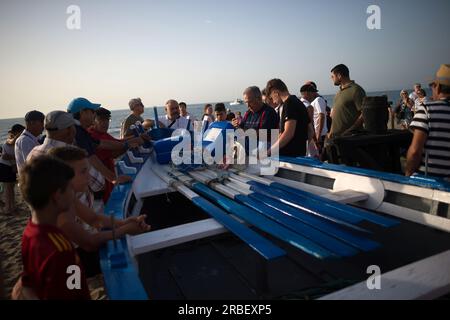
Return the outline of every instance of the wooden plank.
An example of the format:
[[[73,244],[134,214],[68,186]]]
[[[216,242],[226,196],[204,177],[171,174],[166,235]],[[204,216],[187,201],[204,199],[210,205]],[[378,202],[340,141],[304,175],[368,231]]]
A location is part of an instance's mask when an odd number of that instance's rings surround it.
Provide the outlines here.
[[[325,198],[342,203],[353,203],[367,200],[369,197],[369,195],[365,193],[351,190],[341,190],[343,191],[338,191],[324,196]]]
[[[227,229],[225,228],[214,219],[211,218],[168,228],[130,237],[131,248],[133,256],[156,250],[180,244],[199,239],[227,232]]]
[[[359,192],[352,190],[345,190],[333,192],[332,190],[300,182],[278,177],[270,177],[270,180],[284,184],[288,186],[296,188],[319,195],[325,198],[342,203],[352,203],[367,200],[369,196],[363,192]]]
[[[166,193],[172,192],[176,191],[168,187],[167,183],[162,180],[153,172],[152,167],[160,168],[160,166],[150,157],[143,166],[141,170],[133,182],[133,191],[137,199],[142,199],[151,196]]]
[[[273,181],[281,183],[291,187],[298,188],[302,190],[310,192],[319,195],[324,196],[330,194],[332,194],[332,190],[313,185],[307,184],[299,181],[291,180],[275,176],[266,177]]]
[[[280,168],[283,168],[295,171],[309,174],[316,175],[333,179],[336,179],[337,176],[344,174],[349,175],[349,173],[345,173],[319,168],[290,163],[284,162],[280,162]]]
[[[450,232],[450,219],[438,216],[433,215],[419,211],[406,208],[385,202],[379,207],[378,210],[400,218],[424,225],[426,226],[435,228],[446,232]]]
[[[395,192],[403,193],[415,196],[419,196],[422,198],[430,199],[446,203],[450,203],[450,193],[439,190],[429,189],[416,186],[406,185],[401,184],[388,181],[383,181],[386,190],[391,190]]]
[[[321,298],[320,300],[402,300],[425,299],[436,299],[450,292],[450,250],[439,254],[413,263],[381,275],[380,282],[381,288],[372,290],[368,289],[367,282],[365,281],[328,295]]]

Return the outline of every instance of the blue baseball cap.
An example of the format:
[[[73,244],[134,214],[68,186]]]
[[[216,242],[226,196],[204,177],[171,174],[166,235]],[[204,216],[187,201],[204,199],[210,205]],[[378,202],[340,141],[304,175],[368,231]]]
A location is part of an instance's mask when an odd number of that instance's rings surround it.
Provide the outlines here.
[[[85,109],[97,110],[101,105],[102,104],[96,104],[92,103],[88,100],[85,98],[80,97],[71,101],[67,108],[67,112],[71,113],[73,114],[81,111]]]

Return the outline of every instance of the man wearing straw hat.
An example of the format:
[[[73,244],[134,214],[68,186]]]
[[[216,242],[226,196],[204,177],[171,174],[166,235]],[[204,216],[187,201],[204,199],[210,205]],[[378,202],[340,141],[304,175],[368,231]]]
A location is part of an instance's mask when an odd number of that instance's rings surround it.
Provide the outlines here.
[[[450,64],[442,64],[436,74],[436,76],[430,84],[433,95],[433,101],[424,103],[419,106],[410,125],[410,129],[414,132],[413,139],[407,154],[407,159],[405,175],[409,176],[418,171],[423,174],[450,179],[450,68]]]

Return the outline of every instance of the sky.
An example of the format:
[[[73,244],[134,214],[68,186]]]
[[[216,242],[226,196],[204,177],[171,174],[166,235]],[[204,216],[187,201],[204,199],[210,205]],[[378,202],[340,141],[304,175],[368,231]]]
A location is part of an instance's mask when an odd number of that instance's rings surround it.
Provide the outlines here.
[[[426,1],[404,0],[377,1],[373,0],[307,0],[238,0],[163,0],[129,0],[0,0],[0,118],[22,117],[28,110],[37,109],[45,113],[57,109],[64,110],[73,98],[81,96],[111,109],[125,109],[131,97],[141,97],[146,106],[162,105],[170,98],[185,101],[189,104],[232,100],[242,97],[243,90],[250,85],[264,86],[268,80],[275,77],[283,80],[295,95],[306,80],[315,80],[322,94],[330,94],[336,91],[330,79],[330,70],[335,64],[344,63],[350,68],[351,77],[368,91],[410,88],[414,82],[426,83],[442,63],[450,63],[450,43],[448,33],[449,0],[430,0]],[[381,30],[368,30],[366,22],[370,15],[366,9],[371,5],[378,5],[381,11]],[[65,11],[71,5],[78,5],[81,14],[79,30],[68,30],[66,22],[72,16]]]

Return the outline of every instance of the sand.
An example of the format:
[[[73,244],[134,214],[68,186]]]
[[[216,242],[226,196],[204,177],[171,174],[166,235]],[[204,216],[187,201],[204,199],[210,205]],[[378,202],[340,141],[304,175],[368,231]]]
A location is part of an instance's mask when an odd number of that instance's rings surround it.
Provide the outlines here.
[[[18,279],[22,271],[21,248],[21,240],[23,232],[31,213],[29,208],[22,198],[16,186],[15,192],[16,194],[16,200],[17,212],[14,214],[7,214],[3,213],[4,202],[0,200],[0,299],[11,299],[11,290]],[[102,300],[107,299],[103,283],[102,275],[87,280],[90,291],[92,300]],[[1,197],[3,200],[3,193]]]
[[[21,240],[23,232],[30,215],[30,211],[27,205],[25,204],[16,187],[16,198],[17,212],[13,214],[7,214],[3,213],[3,200],[0,204],[0,278],[0,288],[2,287],[1,281],[3,281],[3,291],[1,288],[0,291],[0,299],[10,299],[10,293],[22,270],[21,251]]]

